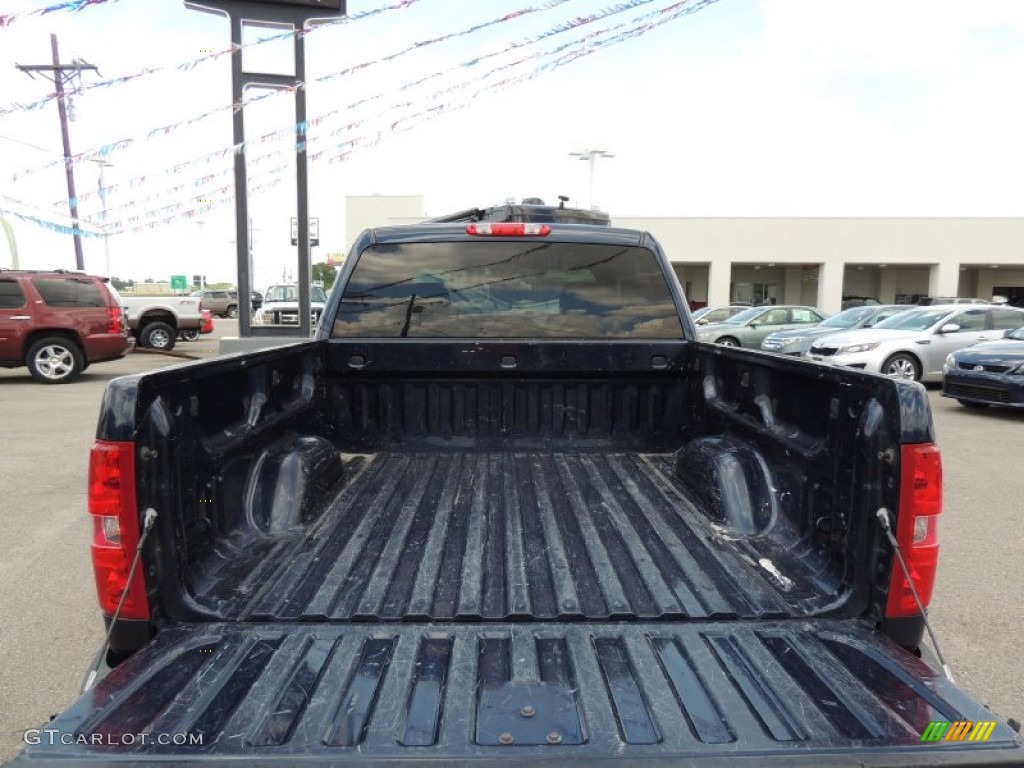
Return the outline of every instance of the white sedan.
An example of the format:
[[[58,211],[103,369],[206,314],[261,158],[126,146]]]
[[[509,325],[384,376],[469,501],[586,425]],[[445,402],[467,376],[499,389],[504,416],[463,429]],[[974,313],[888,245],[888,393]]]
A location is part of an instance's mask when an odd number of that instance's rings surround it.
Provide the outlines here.
[[[1014,308],[959,304],[922,307],[908,310],[883,321],[872,328],[831,335],[815,340],[808,353],[808,358],[819,362],[856,368],[898,378],[922,381],[941,381],[943,362],[948,354],[981,341],[1001,338],[1004,330],[1024,326],[1024,310]]]

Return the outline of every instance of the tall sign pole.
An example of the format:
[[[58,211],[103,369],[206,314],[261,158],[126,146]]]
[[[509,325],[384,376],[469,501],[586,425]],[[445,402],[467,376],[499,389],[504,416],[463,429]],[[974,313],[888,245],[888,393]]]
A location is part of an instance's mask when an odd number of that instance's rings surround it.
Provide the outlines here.
[[[18,69],[32,76],[36,73],[51,73],[54,84],[62,135],[63,154],[66,172],[69,206],[73,229],[73,235],[76,269],[84,271],[84,259],[80,233],[80,226],[76,191],[68,125],[68,117],[64,84],[80,74],[82,70],[98,71],[96,66],[77,60],[68,65],[61,65],[60,60],[57,35],[51,34],[52,65],[15,65]]]
[[[236,233],[239,304],[239,332],[241,337],[290,335],[308,338],[312,333],[310,244],[308,186],[304,29],[310,22],[345,16],[347,0],[185,0],[185,6],[190,9],[227,15],[230,20],[232,47],[232,91],[235,108],[233,119],[233,136],[235,148]],[[248,207],[244,111],[242,105],[247,87],[290,89],[295,94],[296,152],[296,205],[298,217],[297,257],[298,265],[299,323],[297,327],[279,327],[253,326],[251,322],[251,294],[252,288],[251,249]],[[294,45],[294,76],[244,71],[242,57],[242,30],[246,27],[273,27],[290,26],[296,30]]]

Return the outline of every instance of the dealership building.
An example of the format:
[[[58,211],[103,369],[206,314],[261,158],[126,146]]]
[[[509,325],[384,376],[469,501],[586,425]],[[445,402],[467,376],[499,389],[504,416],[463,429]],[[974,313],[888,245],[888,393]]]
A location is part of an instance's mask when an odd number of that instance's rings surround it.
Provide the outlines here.
[[[832,313],[840,310],[843,297],[871,297],[883,303],[916,303],[920,297],[1006,298],[1011,304],[1024,307],[1024,218],[824,218],[638,217],[612,215],[612,225],[650,231],[665,250],[693,306],[720,305],[736,302],[814,305]],[[419,222],[427,217],[423,195],[347,197],[346,230],[349,244],[363,228]]]

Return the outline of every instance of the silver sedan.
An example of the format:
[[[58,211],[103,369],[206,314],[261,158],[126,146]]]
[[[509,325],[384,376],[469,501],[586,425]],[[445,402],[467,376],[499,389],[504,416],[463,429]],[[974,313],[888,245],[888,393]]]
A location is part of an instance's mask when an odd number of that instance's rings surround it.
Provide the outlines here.
[[[948,354],[981,341],[1000,338],[1004,330],[1024,326],[1024,309],[959,304],[922,307],[903,312],[880,323],[873,328],[840,333],[814,340],[809,353],[810,359],[820,362],[857,368],[899,378],[923,381],[941,381],[943,362]]]
[[[802,328],[808,328],[821,322],[828,316],[813,307],[784,305],[780,306],[769,305],[747,309],[722,322],[698,327],[698,341],[716,343],[725,346],[744,347],[757,349],[768,335],[774,332]]]

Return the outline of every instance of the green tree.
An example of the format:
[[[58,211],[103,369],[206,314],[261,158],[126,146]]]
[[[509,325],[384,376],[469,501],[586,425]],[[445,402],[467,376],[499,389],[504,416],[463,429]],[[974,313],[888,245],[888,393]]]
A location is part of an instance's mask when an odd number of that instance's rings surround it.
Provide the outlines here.
[[[337,276],[336,267],[323,263],[313,263],[311,275],[313,281],[322,281],[323,285],[325,291],[329,291],[333,285]]]

